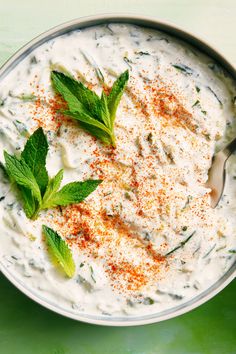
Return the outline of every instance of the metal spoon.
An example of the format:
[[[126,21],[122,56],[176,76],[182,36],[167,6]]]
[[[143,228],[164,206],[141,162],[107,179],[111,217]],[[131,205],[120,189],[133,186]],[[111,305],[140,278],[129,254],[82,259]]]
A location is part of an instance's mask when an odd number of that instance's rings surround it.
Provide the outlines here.
[[[226,173],[225,171],[226,163],[231,154],[235,151],[236,151],[236,138],[228,144],[225,148],[217,153],[213,156],[212,165],[209,171],[208,176],[208,181],[206,182],[206,186],[211,189],[211,204],[212,208],[215,208],[218,204],[220,200],[223,193],[225,182],[225,177]]]

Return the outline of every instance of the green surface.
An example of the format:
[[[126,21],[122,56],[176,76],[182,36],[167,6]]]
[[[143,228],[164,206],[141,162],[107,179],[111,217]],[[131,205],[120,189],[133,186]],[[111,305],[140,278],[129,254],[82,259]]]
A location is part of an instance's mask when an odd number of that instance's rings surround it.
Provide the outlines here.
[[[16,289],[4,278],[0,274],[0,354],[173,354],[236,354],[236,311],[235,304],[236,282],[230,285],[212,300],[192,312],[175,319],[152,325],[129,328],[112,328],[100,327],[79,323],[59,316],[45,309],[28,299]],[[226,56],[232,63],[236,64],[235,27],[236,0],[130,0],[42,0],[38,1],[28,0],[0,0],[0,65],[4,62],[15,50],[41,32],[55,25],[80,16],[116,11],[123,12],[137,13],[154,16],[161,19],[170,21],[206,39]]]
[[[235,302],[236,282],[227,287],[224,291],[206,304],[191,312],[180,317],[157,324],[136,327],[122,328],[100,327],[81,323],[64,318],[45,309],[27,298],[16,289],[4,278],[0,276],[0,354],[109,354],[193,354],[236,354],[236,313]]]

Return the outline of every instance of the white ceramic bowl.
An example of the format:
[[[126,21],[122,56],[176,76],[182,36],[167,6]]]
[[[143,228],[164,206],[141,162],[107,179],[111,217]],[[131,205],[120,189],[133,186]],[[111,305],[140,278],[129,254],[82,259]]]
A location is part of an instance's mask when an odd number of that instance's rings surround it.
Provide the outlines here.
[[[129,23],[163,31],[178,38],[182,39],[214,59],[236,80],[236,69],[219,53],[205,42],[173,25],[151,18],[137,15],[115,14],[107,14],[80,18],[58,26],[42,34],[31,41],[23,47],[17,52],[4,64],[0,70],[0,86],[2,78],[15,68],[16,65],[32,51],[43,43],[51,39],[73,30],[101,24],[114,22],[119,23]],[[95,316],[83,314],[76,314],[60,307],[41,298],[12,274],[0,263],[0,270],[16,287],[30,298],[45,307],[57,313],[76,320],[100,325],[115,326],[130,326],[148,324],[161,321],[175,317],[185,313],[199,306],[213,297],[231,282],[236,277],[236,261],[231,267],[219,280],[206,290],[189,301],[180,305],[161,312],[142,316],[127,317]]]

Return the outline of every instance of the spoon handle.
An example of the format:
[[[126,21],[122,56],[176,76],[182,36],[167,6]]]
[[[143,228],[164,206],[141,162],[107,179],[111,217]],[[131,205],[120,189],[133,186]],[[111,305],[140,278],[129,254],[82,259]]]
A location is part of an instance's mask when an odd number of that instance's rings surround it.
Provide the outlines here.
[[[224,152],[224,153],[227,157],[228,158],[235,150],[236,152],[236,138],[234,139],[225,147]]]

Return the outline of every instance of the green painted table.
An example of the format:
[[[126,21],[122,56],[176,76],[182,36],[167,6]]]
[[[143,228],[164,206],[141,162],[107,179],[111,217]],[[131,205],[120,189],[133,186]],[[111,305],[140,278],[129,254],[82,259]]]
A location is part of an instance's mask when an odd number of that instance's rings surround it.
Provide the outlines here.
[[[230,285],[216,297],[192,312],[175,319],[152,325],[127,328],[113,328],[99,327],[76,322],[59,316],[45,309],[28,299],[10,284],[4,277],[0,275],[0,354],[173,354],[236,354],[236,308],[235,304],[236,282]],[[236,0],[118,0],[42,0],[38,1],[30,0],[0,0],[0,65],[18,48],[36,35],[53,26],[76,17],[99,13],[123,11],[155,16],[161,19],[170,21],[206,39],[224,54],[232,63],[236,64],[235,29]]]

